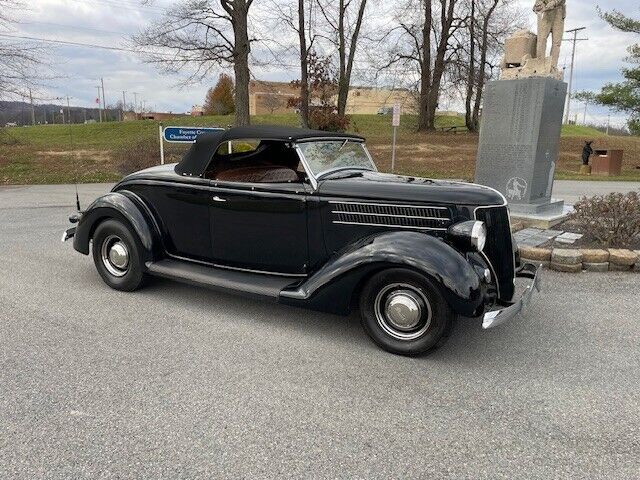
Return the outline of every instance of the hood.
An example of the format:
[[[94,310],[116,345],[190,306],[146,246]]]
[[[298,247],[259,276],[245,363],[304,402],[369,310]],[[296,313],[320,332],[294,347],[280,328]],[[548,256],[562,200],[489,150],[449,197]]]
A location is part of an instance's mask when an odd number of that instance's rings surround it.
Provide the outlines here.
[[[439,204],[472,205],[505,205],[505,198],[494,189],[476,184],[397,175],[366,171],[357,173],[346,171],[341,179],[339,172],[334,176],[321,181],[319,185],[319,191],[321,195],[382,201],[421,202]]]

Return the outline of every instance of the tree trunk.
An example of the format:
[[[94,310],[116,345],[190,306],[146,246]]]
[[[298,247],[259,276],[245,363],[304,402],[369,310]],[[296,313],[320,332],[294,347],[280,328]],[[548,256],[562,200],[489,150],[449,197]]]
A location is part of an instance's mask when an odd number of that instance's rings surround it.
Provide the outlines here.
[[[249,125],[250,121],[249,108],[249,83],[250,77],[249,73],[248,60],[250,49],[247,21],[249,4],[244,0],[235,0],[232,18],[232,22],[234,33],[234,48],[233,52],[234,62],[235,84],[235,125],[240,126]]]
[[[337,33],[338,37],[338,51],[339,65],[338,88],[338,94],[337,107],[339,115],[344,115],[348,94],[349,85],[346,79],[346,49],[345,28],[344,19],[346,7],[345,6],[345,0],[339,0],[339,13]]]
[[[424,19],[422,33],[421,51],[422,53],[420,67],[420,86],[419,103],[418,126],[418,131],[426,131],[428,128],[427,113],[429,109],[429,101],[428,97],[431,83],[431,42],[432,12],[432,7],[431,0],[423,0],[424,6]]]
[[[479,115],[482,102],[483,94],[486,79],[485,68],[487,59],[489,28],[491,18],[498,5],[498,0],[494,0],[492,5],[487,13],[484,20],[482,29],[481,52],[479,63],[479,70],[477,78],[476,95],[472,116],[472,120],[473,130],[469,129],[474,132],[479,131]]]
[[[475,26],[475,0],[471,0],[471,6],[469,30],[470,48],[468,69],[467,86],[465,100],[465,125],[469,131],[475,131],[474,129],[472,105],[475,83],[476,83],[475,74]]]
[[[433,69],[432,80],[429,91],[426,118],[426,130],[435,130],[435,119],[440,93],[442,79],[447,65],[446,56],[449,40],[452,34],[451,29],[454,19],[454,8],[457,0],[449,0],[448,6],[446,0],[441,0],[441,17],[440,22],[441,30]]]
[[[305,22],[305,0],[298,0],[298,29],[299,35],[300,57],[301,76],[300,87],[300,111],[302,127],[307,129],[309,126],[309,96],[308,73],[308,54],[306,41]]]
[[[337,109],[339,115],[345,115],[348,97],[355,54],[359,39],[359,35],[363,20],[367,0],[361,0],[359,7],[355,26],[350,39],[349,52],[347,56],[346,34],[345,29],[344,18],[346,11],[344,0],[339,0],[340,16],[338,22],[338,35],[339,65],[338,96]]]

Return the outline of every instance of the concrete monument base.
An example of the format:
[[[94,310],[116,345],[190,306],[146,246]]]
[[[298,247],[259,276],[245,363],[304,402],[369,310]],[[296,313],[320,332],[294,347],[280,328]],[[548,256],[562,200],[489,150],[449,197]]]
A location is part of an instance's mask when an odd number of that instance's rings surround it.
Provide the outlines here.
[[[499,190],[506,198],[513,216],[520,218],[535,217],[536,221],[560,222],[563,218],[564,201],[551,198],[553,181],[559,149],[561,127],[567,86],[564,82],[548,77],[533,77],[521,79],[492,81],[488,83],[484,104],[476,168],[475,182]]]
[[[522,225],[523,228],[532,228],[549,229],[567,220],[573,211],[573,208],[564,204],[560,210],[554,210],[537,213],[521,213],[510,208],[511,214],[510,216],[512,224],[517,222]]]

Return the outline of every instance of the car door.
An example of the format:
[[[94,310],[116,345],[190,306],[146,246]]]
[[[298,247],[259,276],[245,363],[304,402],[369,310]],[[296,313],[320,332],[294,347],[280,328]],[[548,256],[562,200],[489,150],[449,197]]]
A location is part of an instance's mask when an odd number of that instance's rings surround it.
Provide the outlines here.
[[[149,181],[135,186],[132,190],[141,197],[147,206],[151,209],[161,231],[164,245],[168,254],[177,257],[202,261],[210,261],[211,251],[209,204],[210,197],[209,193],[210,185],[208,180],[195,177],[184,177],[177,181]]]
[[[301,183],[276,183],[272,184],[260,183],[255,184],[215,181],[211,181],[210,215],[210,223],[214,263],[231,267],[282,274],[305,274],[308,268],[307,205],[307,196],[310,192],[309,187]]]

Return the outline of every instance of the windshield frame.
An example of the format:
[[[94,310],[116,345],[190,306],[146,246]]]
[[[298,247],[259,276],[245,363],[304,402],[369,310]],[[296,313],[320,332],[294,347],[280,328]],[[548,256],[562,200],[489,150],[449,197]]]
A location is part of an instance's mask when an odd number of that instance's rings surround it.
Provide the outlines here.
[[[295,149],[299,156],[312,185],[315,191],[317,189],[319,180],[334,172],[342,170],[352,170],[369,171],[378,172],[377,167],[363,139],[355,138],[347,136],[343,138],[339,137],[317,137],[300,140],[294,143]],[[300,144],[314,142],[343,142],[345,143],[350,142],[360,144],[371,165],[371,168],[359,167],[336,167],[321,171],[317,173],[312,170],[309,163],[300,147]]]

